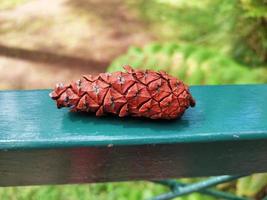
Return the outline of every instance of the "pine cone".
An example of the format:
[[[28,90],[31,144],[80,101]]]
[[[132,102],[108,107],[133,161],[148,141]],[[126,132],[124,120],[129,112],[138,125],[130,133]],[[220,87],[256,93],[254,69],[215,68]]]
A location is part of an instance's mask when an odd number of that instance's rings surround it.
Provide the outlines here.
[[[97,76],[84,75],[82,79],[72,83],[69,85],[57,84],[53,92],[50,93],[50,97],[56,101],[58,108],[65,107],[70,107],[72,111],[96,112],[96,116],[100,116],[106,113],[112,113],[123,117],[129,115],[136,117],[146,117],[154,119],[173,119],[181,116],[189,106],[194,106],[195,102],[190,93],[188,87],[181,81],[161,71],[160,72],[156,72],[149,70],[135,70],[128,66],[124,67],[127,72],[102,73]]]

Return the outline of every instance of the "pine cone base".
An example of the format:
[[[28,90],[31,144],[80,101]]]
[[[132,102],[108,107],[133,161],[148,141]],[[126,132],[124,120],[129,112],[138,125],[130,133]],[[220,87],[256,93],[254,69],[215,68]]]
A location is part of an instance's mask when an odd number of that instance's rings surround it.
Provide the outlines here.
[[[186,85],[181,81],[169,75],[162,71],[156,72],[149,70],[135,70],[128,66],[123,67],[127,72],[102,73],[97,76],[88,75],[84,75],[82,79],[67,85],[57,84],[54,90],[50,93],[50,97],[57,102],[57,108],[70,107],[72,112],[95,112],[97,116],[101,116],[107,113],[111,113],[123,117],[128,115],[136,117],[145,117],[153,119],[173,119],[181,116],[189,106],[194,106],[195,102],[190,93],[187,85]]]

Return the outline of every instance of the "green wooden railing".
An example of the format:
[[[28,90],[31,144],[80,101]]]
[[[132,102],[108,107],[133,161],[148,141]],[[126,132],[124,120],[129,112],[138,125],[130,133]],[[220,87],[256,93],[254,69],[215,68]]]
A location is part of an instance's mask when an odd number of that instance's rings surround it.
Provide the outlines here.
[[[171,192],[155,197],[155,199],[168,199],[194,192],[199,192],[227,199],[244,199],[224,192],[209,188],[220,183],[238,178],[239,176],[226,176],[230,175],[241,175],[267,171],[267,85],[230,85],[226,86],[194,86],[190,88],[197,102],[196,108],[189,108],[181,119],[170,121],[157,121],[134,118],[120,118],[112,116],[97,118],[92,114],[71,113],[66,109],[58,110],[48,96],[50,90],[20,91],[0,91],[0,186],[48,184],[55,184],[136,180],[161,180],[155,182],[170,187]],[[201,182],[190,185],[171,180],[162,180],[172,178],[198,176],[217,176]]]

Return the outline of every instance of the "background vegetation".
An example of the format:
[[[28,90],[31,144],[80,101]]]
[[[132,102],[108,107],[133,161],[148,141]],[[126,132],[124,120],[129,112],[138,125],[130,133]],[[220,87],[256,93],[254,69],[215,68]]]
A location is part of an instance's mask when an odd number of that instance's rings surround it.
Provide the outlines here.
[[[117,1],[108,7],[100,6],[102,10],[95,15],[101,15],[107,21],[116,17],[109,13],[111,9],[121,14],[120,18],[136,23],[143,24],[143,32],[147,31],[151,37],[143,42],[134,42],[133,38],[127,40],[129,45],[117,54],[112,54],[114,47],[107,50],[111,52],[108,58],[110,63],[107,71],[113,71],[120,70],[122,65],[129,64],[136,68],[148,68],[158,70],[162,69],[183,80],[189,84],[235,84],[258,83],[267,83],[267,2],[263,0],[189,0],[129,0],[125,2]],[[17,200],[35,199],[46,200],[50,199],[71,200],[95,199],[100,200],[134,200],[148,198],[166,191],[165,187],[143,181],[137,182],[97,184],[88,185],[46,186],[0,188],[0,199],[7,200],[12,199]],[[267,174],[256,174],[231,183],[218,186],[220,189],[232,192],[238,195],[260,199],[266,195]],[[76,8],[75,12],[81,13],[82,24],[87,20],[97,19],[92,14],[86,1],[77,1],[70,4]],[[14,8],[18,5],[22,5],[29,0],[1,0],[0,5],[0,11]],[[176,199],[187,200],[201,200],[213,198],[198,194],[193,194]],[[51,25],[52,22],[46,23],[33,21],[39,26],[31,27],[28,34],[37,33],[40,27]],[[64,45],[71,41],[71,46],[77,46],[78,43],[74,37],[68,40],[69,36],[62,33],[62,38],[66,37]],[[123,15],[125,7],[137,16],[133,19]],[[128,32],[111,32],[118,38],[124,34],[132,34]],[[114,24],[99,22],[106,29]],[[79,50],[75,49],[69,53],[78,52],[80,56],[85,48]],[[124,29],[127,24],[118,24],[118,29]],[[182,179],[186,182],[192,182],[199,179]],[[70,24],[77,25],[79,20],[72,16],[76,20]],[[0,31],[0,35],[12,31],[10,30]],[[83,3],[81,7],[77,7],[77,2]],[[64,44],[57,43],[59,49]],[[101,55],[101,50],[95,55]],[[58,20],[62,23],[68,22]],[[83,25],[79,24],[78,29]],[[55,38],[60,41],[60,37]],[[100,60],[104,58],[100,56]]]

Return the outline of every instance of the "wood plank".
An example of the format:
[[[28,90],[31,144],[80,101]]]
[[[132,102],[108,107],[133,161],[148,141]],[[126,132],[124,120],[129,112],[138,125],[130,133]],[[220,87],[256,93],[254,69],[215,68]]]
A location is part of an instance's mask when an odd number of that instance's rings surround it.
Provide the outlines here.
[[[47,149],[15,150],[5,152],[0,150],[0,186],[22,185],[51,184],[80,183],[119,181],[161,179],[170,178],[185,177],[206,176],[232,174],[248,174],[267,171],[267,162],[266,158],[267,152],[267,140],[254,141],[230,142],[193,143],[175,144],[171,145],[167,144],[134,146],[119,146],[110,148],[100,147],[95,147]]]
[[[156,121],[133,118],[106,117],[98,118],[91,115],[69,113],[67,109],[57,110],[53,102],[48,97],[49,90],[29,91],[0,91],[0,172],[1,176],[0,186],[15,185],[89,182],[168,178],[186,176],[201,176],[261,172],[267,171],[267,85],[229,85],[227,86],[195,86],[190,88],[197,102],[197,107],[189,109],[181,119],[170,121]]]

